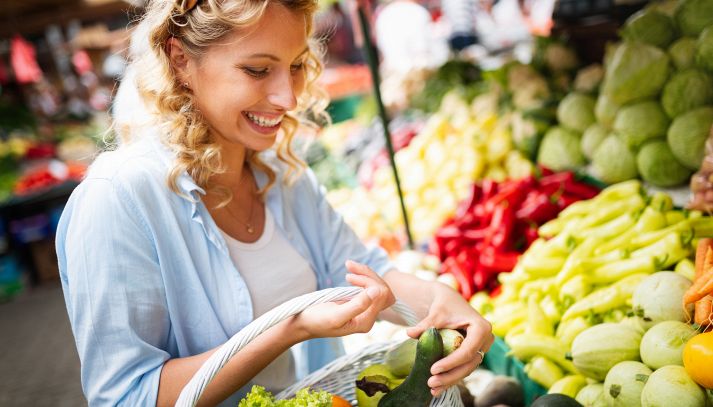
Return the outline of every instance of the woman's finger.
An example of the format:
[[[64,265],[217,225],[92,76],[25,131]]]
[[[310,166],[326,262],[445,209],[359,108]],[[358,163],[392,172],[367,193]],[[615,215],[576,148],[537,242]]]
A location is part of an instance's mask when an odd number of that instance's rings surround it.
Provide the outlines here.
[[[332,321],[336,322],[335,326],[342,326],[346,324],[351,320],[355,318],[369,309],[373,302],[372,296],[378,295],[370,288],[368,288],[345,303],[339,304],[334,308],[336,308],[332,313]]]
[[[456,384],[465,377],[469,375],[472,371],[476,369],[480,362],[475,360],[473,360],[465,364],[459,366],[446,372],[436,375],[430,377],[428,381],[428,386],[433,389],[441,387],[448,387]]]

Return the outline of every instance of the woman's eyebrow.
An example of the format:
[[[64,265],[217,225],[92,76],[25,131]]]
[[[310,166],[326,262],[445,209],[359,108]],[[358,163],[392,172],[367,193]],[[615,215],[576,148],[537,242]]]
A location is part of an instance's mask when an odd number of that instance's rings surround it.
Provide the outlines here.
[[[247,56],[248,59],[264,58],[272,60],[276,62],[280,62],[280,58],[275,55],[267,53],[256,53]],[[294,59],[296,59],[300,57],[309,51],[309,50],[308,46]]]

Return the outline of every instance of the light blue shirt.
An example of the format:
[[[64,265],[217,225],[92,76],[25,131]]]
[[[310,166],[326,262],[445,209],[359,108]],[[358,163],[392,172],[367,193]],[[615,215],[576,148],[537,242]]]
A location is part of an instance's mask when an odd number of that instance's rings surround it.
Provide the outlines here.
[[[167,174],[174,156],[152,134],[114,151],[101,154],[91,167],[86,178],[71,196],[62,215],[57,232],[57,250],[61,279],[67,308],[81,362],[82,387],[91,406],[115,405],[138,406],[155,405],[161,369],[166,360],[199,354],[222,344],[253,320],[250,293],[231,259],[224,239],[200,198],[204,192],[185,172],[177,181],[183,198],[167,187]],[[262,158],[276,170],[279,179],[266,195],[266,207],[274,217],[277,228],[309,263],[316,274],[319,289],[346,285],[344,262],[349,259],[364,263],[381,275],[392,267],[382,249],[365,247],[327,202],[324,190],[309,169],[291,187],[282,183],[286,167],[276,159],[273,152]],[[298,377],[315,370],[342,354],[341,342],[335,338],[307,341],[296,356]],[[259,187],[267,184],[267,175],[254,170]],[[235,406],[247,386],[223,404]]]

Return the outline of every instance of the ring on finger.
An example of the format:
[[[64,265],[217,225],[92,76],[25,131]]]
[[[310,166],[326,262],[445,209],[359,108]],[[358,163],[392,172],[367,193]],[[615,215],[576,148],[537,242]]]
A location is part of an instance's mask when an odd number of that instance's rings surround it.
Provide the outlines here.
[[[479,363],[482,363],[484,359],[485,355],[485,352],[483,350],[479,350],[478,349],[477,354],[481,356],[480,357],[481,359]]]

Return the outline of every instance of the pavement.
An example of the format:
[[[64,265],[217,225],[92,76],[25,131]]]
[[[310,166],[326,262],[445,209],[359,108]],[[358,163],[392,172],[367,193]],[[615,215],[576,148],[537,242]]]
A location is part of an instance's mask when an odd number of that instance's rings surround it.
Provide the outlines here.
[[[26,290],[9,302],[0,304],[0,406],[7,407],[24,406],[41,407],[70,407],[87,405],[81,389],[80,378],[80,365],[64,302],[61,286],[56,282]]]

